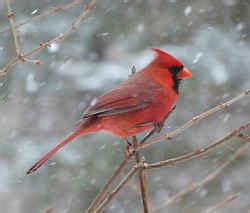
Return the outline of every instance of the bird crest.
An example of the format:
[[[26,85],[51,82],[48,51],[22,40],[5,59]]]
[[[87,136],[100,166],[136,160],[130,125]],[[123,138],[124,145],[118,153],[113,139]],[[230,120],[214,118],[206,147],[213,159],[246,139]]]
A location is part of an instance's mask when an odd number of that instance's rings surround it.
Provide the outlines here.
[[[156,56],[152,63],[155,63],[160,64],[166,67],[176,67],[183,66],[181,62],[173,56],[159,49],[155,48],[151,48],[156,54]]]

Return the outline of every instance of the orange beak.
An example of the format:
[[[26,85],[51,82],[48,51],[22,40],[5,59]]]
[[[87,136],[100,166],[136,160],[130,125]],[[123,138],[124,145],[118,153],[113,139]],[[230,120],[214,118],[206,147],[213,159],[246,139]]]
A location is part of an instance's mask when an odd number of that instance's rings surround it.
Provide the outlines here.
[[[177,74],[177,78],[180,79],[191,78],[192,76],[192,74],[188,69],[184,68],[181,70],[182,71]]]

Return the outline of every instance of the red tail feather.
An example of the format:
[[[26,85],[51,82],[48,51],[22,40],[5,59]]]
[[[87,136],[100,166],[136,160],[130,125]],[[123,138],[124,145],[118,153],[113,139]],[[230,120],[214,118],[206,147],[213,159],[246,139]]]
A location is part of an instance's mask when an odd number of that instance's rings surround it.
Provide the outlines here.
[[[59,150],[65,145],[81,134],[81,132],[77,129],[61,141],[52,149],[46,154],[38,161],[28,170],[26,174],[30,174],[37,170],[39,168],[48,160]]]

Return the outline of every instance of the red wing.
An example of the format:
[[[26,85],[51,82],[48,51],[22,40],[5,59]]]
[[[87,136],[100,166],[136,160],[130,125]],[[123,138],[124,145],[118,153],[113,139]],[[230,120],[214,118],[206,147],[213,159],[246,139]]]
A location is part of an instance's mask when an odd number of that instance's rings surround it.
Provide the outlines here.
[[[145,108],[151,103],[150,98],[147,97],[147,100],[143,100],[144,95],[140,94],[143,93],[137,89],[136,86],[126,85],[121,86],[123,87],[119,87],[112,90],[97,98],[97,102],[92,106],[89,107],[85,112],[83,116],[85,118],[95,115],[99,117],[101,117],[111,115],[115,115],[133,111]]]

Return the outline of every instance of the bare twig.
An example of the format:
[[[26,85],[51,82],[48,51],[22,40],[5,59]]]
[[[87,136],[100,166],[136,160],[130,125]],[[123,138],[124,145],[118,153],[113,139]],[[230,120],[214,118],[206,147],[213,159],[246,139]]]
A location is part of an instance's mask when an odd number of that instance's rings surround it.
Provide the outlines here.
[[[147,188],[146,175],[144,169],[140,169],[138,173],[140,186],[141,198],[142,203],[144,211],[144,213],[148,213],[149,212],[148,197],[147,192]],[[142,163],[143,165],[145,161],[145,159],[141,158],[140,155],[140,151],[136,151],[135,154],[136,161],[136,165],[138,166]],[[135,150],[136,150],[138,144],[137,143],[137,139],[135,135],[133,138],[133,142]]]
[[[10,26],[14,40],[16,52],[18,57],[20,54],[21,56],[21,50],[20,46],[19,37],[15,26],[14,19],[14,13],[11,7],[11,3],[10,1],[12,0],[6,0],[7,6],[8,14],[7,16],[10,23]]]
[[[138,170],[142,168],[142,167],[140,164],[139,166],[135,165],[129,172],[121,181],[112,192],[110,192],[106,198],[104,200],[98,207],[94,212],[101,212],[101,210],[107,206],[107,205],[114,197],[122,188],[132,177]]]
[[[247,89],[247,90],[238,95],[232,99],[226,102],[220,104],[209,110],[198,115],[194,117],[190,120],[177,129],[169,133],[156,137],[150,139],[144,143],[138,146],[138,148],[139,150],[143,148],[147,147],[151,145],[159,142],[163,140],[169,140],[183,132],[185,130],[197,123],[203,119],[219,111],[227,108],[233,104],[237,102],[246,96],[250,94],[250,89]]]
[[[10,23],[10,29],[11,29],[14,41],[16,53],[17,55],[17,59],[23,62],[26,62],[34,64],[40,64],[43,63],[39,60],[35,60],[26,58],[22,56],[21,49],[20,41],[18,32],[15,26],[14,17],[14,13],[11,7],[11,0],[6,0],[7,6],[8,14],[7,16]],[[7,64],[8,66],[10,65],[8,64]]]
[[[143,204],[144,213],[146,213],[150,212],[149,209],[149,203],[148,194],[147,185],[146,174],[146,170],[142,169],[140,171],[139,169],[139,173],[138,171],[140,185],[141,195],[142,204]]]
[[[16,22],[14,26],[15,26],[16,29],[22,26],[31,22],[39,20],[39,19],[47,17],[52,15],[56,15],[58,13],[65,11],[74,7],[75,7],[85,1],[83,0],[76,0],[62,6],[56,7],[53,8],[40,14],[30,18],[20,21]],[[11,28],[9,27],[7,27],[0,31],[0,34],[5,33],[11,30]]]
[[[44,63],[39,59],[32,59],[25,57],[25,58],[22,56],[21,55],[19,60],[23,61],[21,62],[26,62],[31,64],[40,65]]]
[[[180,163],[181,163],[194,159],[203,155],[217,147],[223,144],[233,137],[239,135],[241,131],[245,129],[250,127],[250,121],[248,121],[248,122],[237,129],[232,131],[225,136],[221,139],[204,148],[199,149],[194,151],[175,158],[173,158],[155,163],[147,164],[145,169],[150,169],[163,167],[170,166],[174,166]]]
[[[206,210],[205,212],[208,213],[214,212],[219,209],[224,207],[225,205],[230,203],[234,201],[240,197],[240,193],[238,192],[239,193],[235,193],[226,197],[226,198],[212,207]]]
[[[190,184],[189,185],[188,187],[179,192],[173,196],[167,199],[155,212],[158,212],[171,203],[172,203],[179,200],[185,195],[190,192],[194,191],[196,188],[200,188],[207,184],[214,179],[229,165],[237,158],[243,154],[245,150],[249,147],[249,144],[247,143],[238,148],[234,153],[227,161],[214,171],[210,173],[203,179],[201,181]]]
[[[22,58],[25,58],[30,56],[37,52],[39,52],[43,49],[48,47],[53,43],[57,43],[61,42],[71,34],[76,31],[77,28],[87,15],[94,7],[96,3],[96,0],[91,0],[89,4],[85,7],[84,8],[81,13],[69,27],[62,33],[58,36],[45,42],[39,43],[41,44],[37,47],[23,54],[22,53]],[[1,69],[3,70],[0,70],[0,77],[6,75],[10,70],[20,59],[20,57],[18,56],[14,58]]]
[[[118,176],[127,164],[128,163],[127,159],[125,159],[114,172],[111,177],[107,182],[102,189],[98,194],[96,197],[91,203],[86,212],[90,212],[89,213],[93,212],[96,207],[104,197],[105,196],[112,185],[114,181]]]
[[[242,133],[239,133],[238,136],[240,138],[247,142],[250,142],[250,136],[246,134]]]

